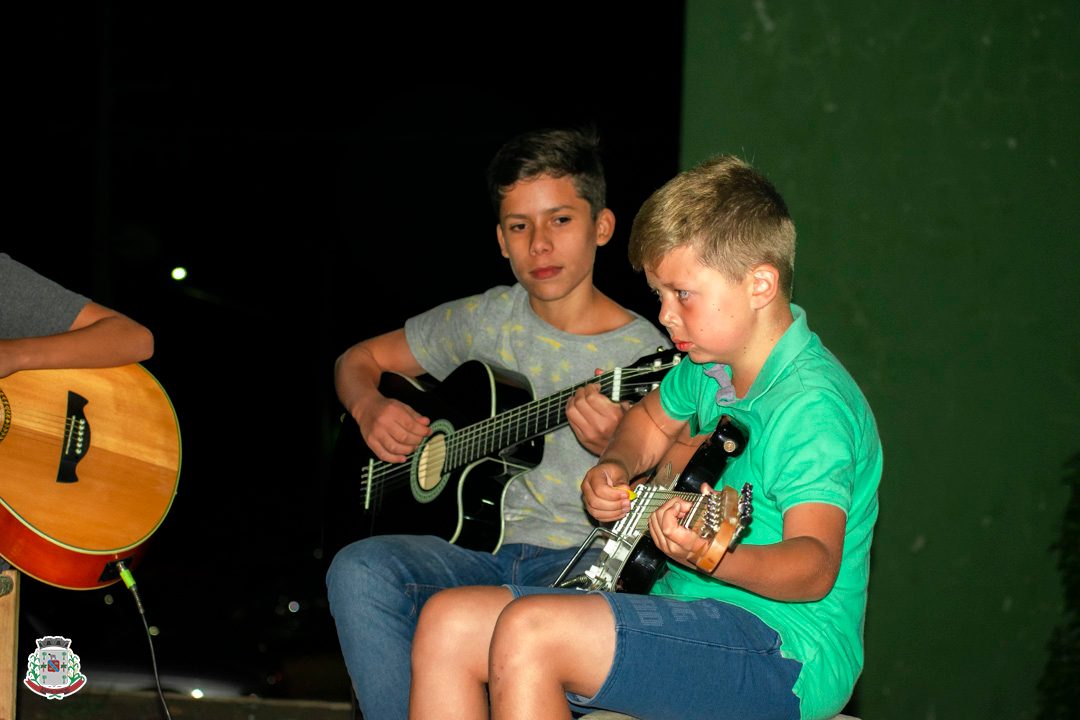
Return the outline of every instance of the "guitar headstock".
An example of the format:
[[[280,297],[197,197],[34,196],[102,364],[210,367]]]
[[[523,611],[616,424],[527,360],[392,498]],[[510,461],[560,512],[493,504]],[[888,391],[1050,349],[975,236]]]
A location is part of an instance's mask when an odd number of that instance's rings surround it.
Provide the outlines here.
[[[665,374],[682,360],[683,355],[673,349],[667,349],[641,358],[631,366],[612,371],[618,375],[614,383],[613,389],[614,399],[628,399],[630,395],[640,398],[659,385]]]
[[[737,506],[737,526],[735,530],[731,541],[729,547],[738,541],[745,532],[752,519],[753,508],[752,507],[752,485],[746,482],[739,494]]]
[[[752,519],[752,485],[746,482],[741,491],[736,491],[733,487],[725,486],[720,490],[703,495],[701,499],[683,520],[683,525],[695,531],[701,537],[710,541],[719,536],[729,549],[735,545],[745,532]]]

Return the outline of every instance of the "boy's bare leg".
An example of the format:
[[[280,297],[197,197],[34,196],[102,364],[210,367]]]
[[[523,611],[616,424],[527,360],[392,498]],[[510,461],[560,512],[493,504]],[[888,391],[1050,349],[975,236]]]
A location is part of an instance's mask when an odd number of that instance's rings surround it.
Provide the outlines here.
[[[513,598],[509,590],[501,587],[462,587],[441,591],[426,602],[422,610],[413,642],[409,720],[428,720],[479,719],[489,717],[487,690],[488,654],[492,632],[499,615]]]
[[[598,691],[607,676],[613,661],[615,645],[615,624],[609,605],[602,597],[594,595],[536,595],[517,599],[505,609],[499,617],[491,644],[490,689],[492,716],[498,720],[572,718],[565,695],[567,691],[590,697]]]

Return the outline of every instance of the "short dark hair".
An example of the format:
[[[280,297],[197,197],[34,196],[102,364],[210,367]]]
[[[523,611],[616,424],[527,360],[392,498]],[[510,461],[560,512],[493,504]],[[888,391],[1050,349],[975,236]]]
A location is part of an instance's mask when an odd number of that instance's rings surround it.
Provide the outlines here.
[[[520,134],[507,141],[490,161],[487,172],[487,182],[490,200],[498,218],[501,202],[508,190],[519,181],[545,175],[555,178],[570,177],[579,196],[589,203],[593,218],[606,207],[606,182],[597,132],[591,129],[541,129]]]

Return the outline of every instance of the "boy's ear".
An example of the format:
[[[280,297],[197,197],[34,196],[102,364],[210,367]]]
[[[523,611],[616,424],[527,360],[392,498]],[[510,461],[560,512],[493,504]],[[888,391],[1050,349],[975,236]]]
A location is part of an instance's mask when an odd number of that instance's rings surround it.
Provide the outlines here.
[[[510,258],[506,248],[506,243],[502,231],[501,224],[497,224],[497,237],[500,248],[501,254],[504,258]]]
[[[597,246],[603,246],[607,244],[613,236],[615,227],[615,215],[610,209],[605,208],[598,213],[595,221],[596,231],[596,242]]]
[[[764,263],[754,267],[750,272],[751,280],[751,306],[755,309],[760,309],[765,307],[773,301],[779,292],[779,271],[773,264]]]

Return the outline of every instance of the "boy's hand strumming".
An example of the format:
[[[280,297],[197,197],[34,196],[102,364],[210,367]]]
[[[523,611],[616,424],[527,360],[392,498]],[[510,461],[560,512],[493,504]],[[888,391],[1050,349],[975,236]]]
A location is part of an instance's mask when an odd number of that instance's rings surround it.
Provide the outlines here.
[[[586,508],[590,514],[599,521],[606,522],[618,520],[627,514],[630,508],[630,499],[629,476],[625,467],[619,462],[608,460],[599,463],[587,472],[582,482],[582,493]]]

